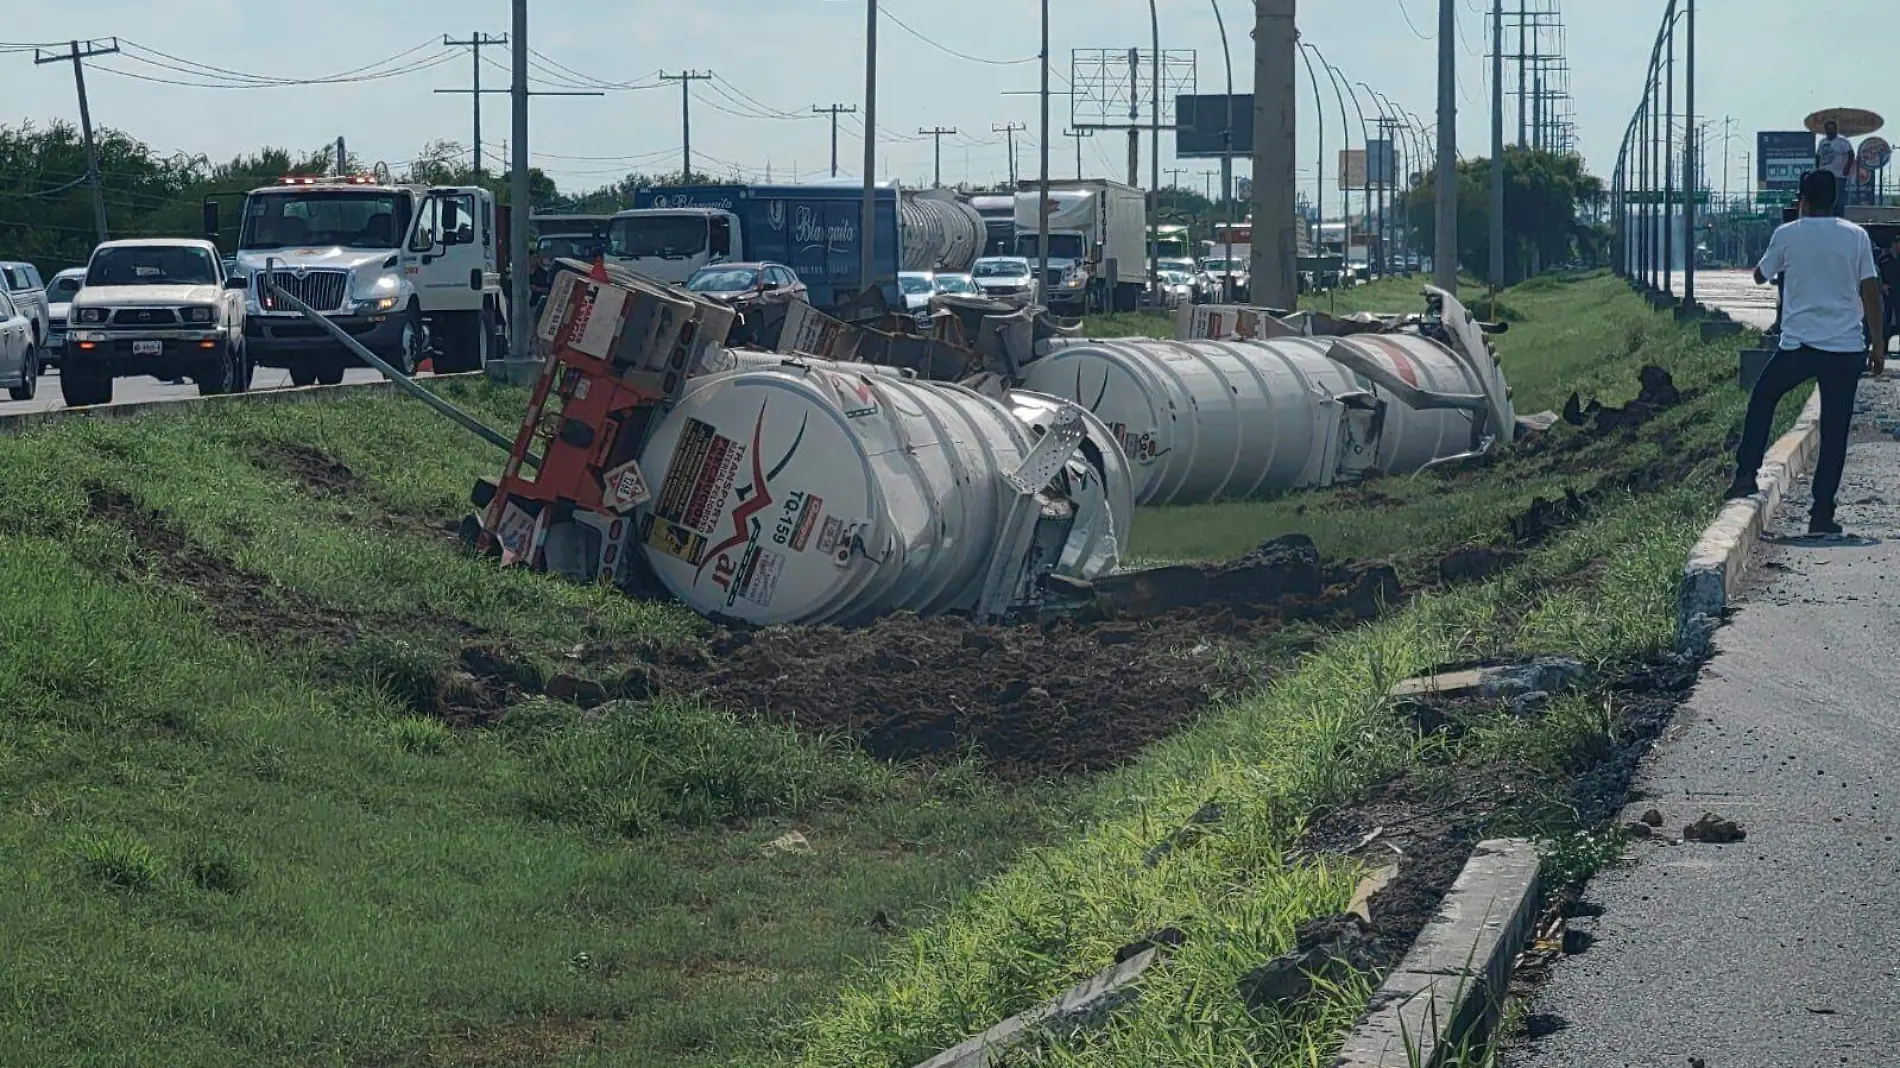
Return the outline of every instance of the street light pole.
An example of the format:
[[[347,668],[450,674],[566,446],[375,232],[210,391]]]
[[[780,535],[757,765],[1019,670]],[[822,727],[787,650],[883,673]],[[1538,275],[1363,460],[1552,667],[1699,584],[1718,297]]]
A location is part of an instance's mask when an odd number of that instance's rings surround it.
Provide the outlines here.
[[[1223,256],[1224,274],[1222,300],[1233,302],[1232,231],[1235,224],[1232,185],[1232,149],[1234,122],[1234,90],[1232,57],[1219,0],[1211,0],[1221,40],[1226,73],[1226,118],[1222,133],[1221,173],[1222,211],[1227,225],[1224,231],[1225,245]]]
[[[860,222],[860,260],[861,282],[867,287],[877,284],[875,238],[877,232],[875,210],[877,122],[876,100],[877,80],[877,58],[878,0],[867,0],[866,76],[861,217]]]

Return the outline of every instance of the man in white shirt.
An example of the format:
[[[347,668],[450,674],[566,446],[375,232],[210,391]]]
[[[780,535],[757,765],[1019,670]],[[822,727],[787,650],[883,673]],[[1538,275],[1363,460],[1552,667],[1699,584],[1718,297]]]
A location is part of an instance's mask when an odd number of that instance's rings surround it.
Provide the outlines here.
[[[1880,285],[1869,235],[1860,226],[1832,216],[1838,186],[1829,172],[1815,170],[1802,178],[1799,205],[1802,217],[1777,229],[1754,275],[1759,285],[1780,274],[1784,277],[1780,342],[1754,386],[1747,411],[1735,478],[1726,495],[1731,499],[1754,494],[1776,408],[1787,392],[1811,379],[1818,380],[1821,401],[1819,450],[1813,482],[1810,534],[1841,534],[1842,528],[1835,520],[1835,499],[1841,479],[1858,380],[1865,367],[1878,376],[1884,369],[1887,342]]]
[[[1833,215],[1843,216],[1847,205],[1849,188],[1848,179],[1855,157],[1855,150],[1851,141],[1840,135],[1837,122],[1829,121],[1824,126],[1825,136],[1818,144],[1816,152],[1816,168],[1833,175],[1837,189]]]

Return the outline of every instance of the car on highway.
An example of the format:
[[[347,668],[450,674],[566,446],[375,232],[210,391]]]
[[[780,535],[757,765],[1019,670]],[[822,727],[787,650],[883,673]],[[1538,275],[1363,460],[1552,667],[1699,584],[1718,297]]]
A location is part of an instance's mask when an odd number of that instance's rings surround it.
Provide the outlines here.
[[[689,291],[740,310],[775,304],[790,304],[807,300],[808,288],[788,266],[770,262],[722,263],[699,268],[686,282]]]
[[[967,273],[950,273],[946,272],[933,274],[937,293],[966,296],[982,296],[981,292],[972,276]]]
[[[85,267],[61,270],[48,283],[46,289],[49,316],[47,333],[41,348],[42,367],[57,367],[59,357],[63,352],[68,325],[70,302],[83,285]]]
[[[907,272],[899,272],[898,279],[899,289],[904,299],[906,311],[915,313],[927,310],[931,298],[938,292],[934,275],[930,272]]]
[[[983,257],[974,262],[970,274],[983,296],[1002,302],[1023,305],[1033,303],[1037,298],[1037,287],[1035,283],[1034,272],[1028,259],[1024,257]]]
[[[243,392],[249,387],[253,368],[246,352],[246,279],[227,274],[215,244],[203,239],[154,238],[110,241],[95,248],[82,285],[70,304],[68,337],[59,379],[67,406],[110,404],[115,378],[147,374],[166,382],[189,376],[203,395]]]
[[[1195,286],[1192,276],[1185,272],[1177,269],[1162,269],[1158,274],[1160,305],[1165,308],[1175,308],[1195,302]]]
[[[34,399],[40,367],[38,350],[33,337],[35,322],[6,292],[0,292],[0,386],[4,386],[13,400],[25,401]]]
[[[49,316],[48,301],[43,282],[38,270],[29,262],[0,262],[0,279],[14,306],[29,319],[32,329],[32,339],[37,346],[43,343],[49,332]]]

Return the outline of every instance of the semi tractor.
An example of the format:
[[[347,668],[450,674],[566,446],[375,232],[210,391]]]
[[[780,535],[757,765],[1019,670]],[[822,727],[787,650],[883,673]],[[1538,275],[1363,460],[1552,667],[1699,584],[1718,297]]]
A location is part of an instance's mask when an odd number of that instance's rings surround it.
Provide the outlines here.
[[[1049,272],[1043,283],[1045,302],[1052,310],[1076,315],[1093,309],[1134,310],[1147,286],[1147,210],[1144,192],[1131,186],[1101,179],[1052,182],[1047,203],[1043,204],[1035,182],[1023,182],[1016,196],[1017,254],[1038,262],[1040,254],[1039,231],[1041,215],[1047,215],[1049,236]]]
[[[862,274],[862,187],[841,182],[794,186],[739,185],[647,188],[636,191],[634,209],[615,214],[607,227],[607,258],[620,266],[657,281],[681,285],[699,268],[718,262],[770,261],[791,267],[808,289],[812,305],[835,309],[860,294],[869,282]],[[910,193],[887,181],[875,187],[874,265],[888,304],[903,306],[896,282],[899,270],[966,272],[984,246],[983,218],[953,195],[933,192]]]
[[[358,359],[319,325],[273,300],[261,284],[261,273],[272,268],[276,285],[323,315],[389,362],[411,374],[422,360],[433,357],[437,372],[472,371],[501,354],[506,314],[500,275],[507,219],[486,189],[478,186],[432,186],[383,182],[367,175],[323,177],[292,176],[244,195],[234,274],[246,280],[245,348],[253,365],[287,369],[296,385],[335,384]],[[215,242],[220,232],[219,202],[206,198],[203,219],[207,238]]]

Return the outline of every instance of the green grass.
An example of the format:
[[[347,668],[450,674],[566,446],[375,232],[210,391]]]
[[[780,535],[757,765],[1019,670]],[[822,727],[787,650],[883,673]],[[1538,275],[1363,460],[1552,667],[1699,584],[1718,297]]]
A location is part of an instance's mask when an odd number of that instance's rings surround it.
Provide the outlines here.
[[[1329,556],[1393,560],[1414,574],[1423,571],[1450,545],[1501,542],[1506,518],[1523,512],[1535,497],[1557,498],[1566,488],[1587,489],[1599,479],[1574,473],[1577,468],[1616,474],[1675,455],[1701,453],[1718,466],[1726,435],[1737,426],[1746,398],[1729,384],[1735,359],[1732,344],[1706,345],[1636,300],[1618,280],[1601,274],[1537,281],[1507,292],[1503,298],[1519,317],[1496,341],[1520,414],[1560,409],[1572,391],[1613,405],[1627,402],[1638,390],[1636,370],[1646,362],[1668,369],[1682,387],[1704,387],[1702,399],[1666,413],[1645,439],[1632,445],[1610,440],[1587,449],[1566,471],[1540,460],[1507,457],[1476,471],[1443,471],[1289,496],[1276,500],[1144,509],[1137,515],[1132,540],[1135,557],[1148,560],[1221,559],[1240,553],[1269,538],[1297,530],[1309,534]]]
[[[968,768],[929,775],[875,763],[831,741],[751,726],[687,701],[607,708],[598,715],[537,699],[488,730],[454,730],[419,710],[465,643],[506,648],[552,669],[579,643],[695,642],[702,624],[686,614],[466,558],[419,519],[458,516],[473,478],[497,466],[497,454],[405,401],[359,399],[337,404],[228,406],[117,423],[78,421],[0,441],[10,489],[0,500],[0,631],[17,654],[0,660],[0,879],[0,1064],[326,1065],[545,1064],[620,1053],[643,1065],[718,1064],[744,1054],[776,1020],[810,1006],[889,936],[868,923],[879,912],[917,923],[1057,826],[1064,810],[1051,790],[1003,790]],[[306,641],[285,630],[236,633],[208,617],[205,602],[123,528],[87,513],[87,486],[116,486],[170,517],[205,557],[245,568],[232,587],[257,590],[257,612],[332,614],[353,621],[353,643]],[[319,500],[281,470],[252,463],[260,442],[310,443],[349,463],[361,491]],[[504,423],[520,396],[456,384],[455,399]],[[765,844],[795,828],[813,843],[811,855],[766,854]]]
[[[1614,856],[1614,845],[1541,790],[1599,757],[1622,723],[1599,699],[1562,699],[1537,720],[1517,720],[1501,708],[1476,719],[1459,742],[1414,735],[1384,696],[1393,682],[1442,662],[1531,653],[1572,655],[1601,668],[1673,647],[1680,562],[1710,513],[1724,463],[1717,448],[1677,478],[1633,492],[1605,487],[1585,519],[1532,549],[1522,565],[1486,583],[1423,596],[1397,615],[1326,643],[1266,691],[1233,703],[1150,752],[1141,765],[1095,783],[1083,808],[1096,816],[1065,843],[1036,850],[967,899],[943,922],[870,964],[830,1009],[809,1019],[790,1058],[802,1068],[907,1065],[1053,995],[1109,964],[1117,947],[1165,925],[1182,928],[1186,945],[1144,984],[1143,998],[1091,1035],[1045,1041],[1019,1061],[1030,1065],[1324,1065],[1368,995],[1363,984],[1332,990],[1299,1015],[1248,1014],[1233,991],[1241,974],[1289,948],[1296,923],[1340,910],[1361,874],[1353,864],[1300,858],[1288,853],[1310,813],[1351,800],[1372,783],[1404,773],[1456,781],[1463,769],[1508,764],[1523,795],[1512,831],[1544,838],[1554,873],[1574,884]],[[1611,403],[1629,398],[1639,363],[1658,362],[1699,395],[1646,430],[1621,466],[1668,449],[1717,446],[1743,403],[1729,381],[1733,357],[1726,345],[1707,346],[1646,308],[1618,282],[1597,276],[1505,294],[1522,323],[1503,352],[1527,403],[1554,403],[1565,390],[1601,391]],[[1371,486],[1399,503],[1375,513],[1338,492],[1267,504],[1229,504],[1145,514],[1137,530],[1137,548],[1158,559],[1224,555],[1286,530],[1307,529],[1329,550],[1418,562],[1462,540],[1505,541],[1504,520],[1534,493],[1589,486],[1596,454],[1586,448],[1582,470],[1506,464],[1487,472]],[[1146,851],[1212,800],[1223,817],[1193,845],[1146,866]]]
[[[1442,659],[1532,647],[1606,661],[1671,641],[1674,572],[1706,506],[1714,461],[1658,493],[1608,493],[1589,517],[1496,582],[1440,596],[1321,646],[1265,691],[1227,704],[1132,767],[1092,782],[1001,787],[969,765],[931,771],[879,764],[834,740],[763,727],[678,697],[596,710],[529,698],[487,727],[448,727],[434,712],[470,646],[507,653],[529,675],[575,670],[610,684],[646,644],[698,644],[707,631],[692,615],[464,557],[435,526],[464,512],[468,488],[500,455],[398,397],[333,403],[217,406],[118,422],[76,421],[0,440],[10,491],[0,499],[0,632],[21,655],[0,659],[0,961],[0,1064],[120,1064],[275,1066],[909,1064],[1100,967],[1118,946],[1168,924],[1191,932],[1146,999],[1093,1044],[1057,1044],[1035,1054],[1046,1064],[1308,1063],[1357,1010],[1364,989],[1343,989],[1302,1020],[1256,1020],[1235,1009],[1231,979],[1285,945],[1299,920],[1340,907],[1359,875],[1351,865],[1291,861],[1285,851],[1307,814],[1393,772],[1454,756],[1410,736],[1381,699],[1387,682]],[[1166,559],[1225,556],[1284,529],[1307,529],[1332,553],[1392,556],[1414,569],[1449,544],[1499,538],[1504,515],[1567,478],[1528,461],[1477,475],[1378,483],[1397,508],[1371,511],[1344,492],[1143,515],[1136,549]],[[1583,385],[1622,400],[1646,358],[1708,391],[1663,424],[1698,442],[1734,423],[1726,351],[1697,346],[1605,279],[1506,295],[1522,316],[1503,349],[1526,407]],[[1532,728],[1500,716],[1474,727],[1467,756],[1503,755],[1553,775],[1611,725],[1577,705]],[[111,487],[164,514],[185,560],[211,571],[217,606],[184,584],[176,563],[88,509],[94,488]],[[348,464],[355,483],[342,494],[313,494],[273,456],[308,447]],[[1139,857],[1211,799],[1225,812],[1199,843],[1150,868]],[[451,398],[504,428],[517,420],[520,393],[455,382]],[[810,852],[768,848],[796,829]],[[328,639],[298,638],[301,619],[321,622]],[[609,650],[601,662],[572,660],[577,645]]]

